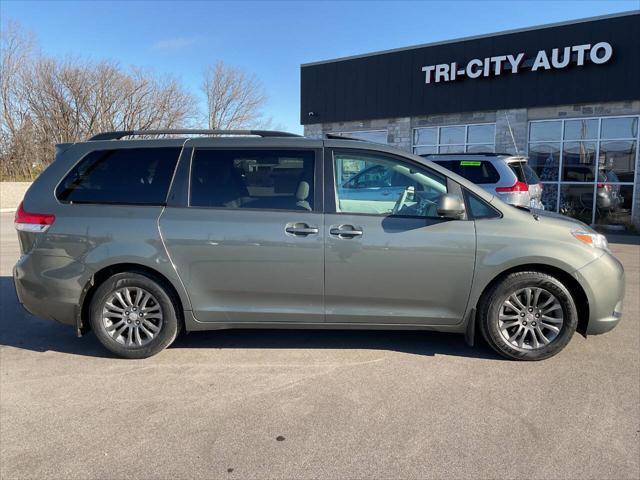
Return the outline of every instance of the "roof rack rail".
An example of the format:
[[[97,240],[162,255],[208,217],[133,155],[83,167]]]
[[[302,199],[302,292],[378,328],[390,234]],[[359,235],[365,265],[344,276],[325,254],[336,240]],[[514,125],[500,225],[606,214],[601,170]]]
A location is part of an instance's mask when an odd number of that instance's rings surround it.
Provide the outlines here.
[[[88,141],[109,140],[118,140],[124,137],[150,135],[162,135],[166,134],[187,135],[241,135],[267,137],[302,137],[300,135],[287,132],[264,130],[219,130],[197,129],[159,129],[155,130],[138,130],[116,131],[106,132],[95,135],[89,138]]]

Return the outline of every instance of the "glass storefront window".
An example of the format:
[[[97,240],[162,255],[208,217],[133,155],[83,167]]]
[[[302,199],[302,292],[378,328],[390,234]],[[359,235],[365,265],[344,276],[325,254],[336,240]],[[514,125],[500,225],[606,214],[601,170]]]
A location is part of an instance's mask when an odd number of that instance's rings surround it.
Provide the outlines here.
[[[422,155],[437,153],[490,153],[495,151],[495,123],[488,124],[478,124],[432,127],[418,127],[413,130],[413,150],[415,154]]]
[[[624,228],[630,221],[634,192],[634,184],[638,162],[638,134],[640,117],[636,116],[530,121],[528,151],[531,165],[539,176],[543,184],[543,201],[545,208],[578,218],[588,224]]]
[[[608,118],[602,120],[602,127],[601,138],[606,139],[636,139],[638,132],[638,117],[624,117],[622,118]]]
[[[573,217],[587,224],[592,224],[592,219],[594,184],[588,184],[583,185],[577,184],[562,184],[560,191],[560,213]]]
[[[634,176],[634,169],[636,157],[636,141],[621,140],[619,141],[602,141],[600,147],[600,169],[603,171],[614,171],[620,182],[633,182]]]
[[[532,122],[530,125],[529,142],[549,141],[560,141],[562,136],[562,121],[542,121],[540,122]]]
[[[434,144],[433,146],[426,146],[414,147],[414,153],[417,155],[422,155],[433,154],[437,153],[437,148]]]
[[[564,140],[596,140],[598,137],[598,119],[581,119],[579,120],[566,120],[564,126]]]
[[[479,144],[475,145],[467,145],[467,152],[470,153],[492,153],[494,152],[494,148],[493,144]]]
[[[543,184],[543,187],[541,200],[546,210],[552,211],[556,211],[557,207],[558,185],[550,183],[552,184]]]
[[[631,224],[631,216],[633,193],[633,185],[619,185],[607,183],[598,183],[596,190],[596,209],[595,224],[605,226],[615,226],[620,229],[624,229]]]
[[[338,135],[358,139],[375,143],[388,144],[388,134],[387,130],[369,130],[367,131],[363,131],[341,132],[335,133]]]
[[[437,127],[433,127],[431,128],[418,128],[414,129],[414,145],[437,145],[438,133]]]
[[[440,127],[440,134],[439,143],[442,145],[465,144],[465,126],[454,126],[452,127]]]
[[[594,173],[596,166],[596,142],[565,142],[563,145],[563,164],[562,180],[572,182],[593,182],[595,177]]]
[[[467,142],[469,144],[493,144],[495,137],[495,124],[484,124],[480,125],[468,125]]]
[[[465,151],[465,145],[441,145],[439,148],[439,153],[446,153],[444,154],[453,153],[464,153]]]
[[[560,143],[538,143],[529,145],[529,163],[542,182],[558,180],[558,173],[560,158]]]

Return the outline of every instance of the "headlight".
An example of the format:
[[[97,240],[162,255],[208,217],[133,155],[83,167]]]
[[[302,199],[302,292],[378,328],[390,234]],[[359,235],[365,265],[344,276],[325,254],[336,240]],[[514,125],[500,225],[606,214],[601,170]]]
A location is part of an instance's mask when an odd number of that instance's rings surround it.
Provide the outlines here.
[[[601,234],[595,233],[591,233],[584,231],[573,231],[572,234],[575,238],[588,245],[592,247],[601,249],[608,250],[608,242],[605,236]]]

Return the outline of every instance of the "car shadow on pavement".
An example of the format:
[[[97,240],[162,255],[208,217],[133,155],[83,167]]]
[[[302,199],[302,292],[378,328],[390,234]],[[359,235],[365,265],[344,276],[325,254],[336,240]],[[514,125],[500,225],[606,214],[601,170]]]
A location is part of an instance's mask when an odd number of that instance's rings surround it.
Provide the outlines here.
[[[225,348],[258,349],[354,349],[387,350],[427,356],[441,355],[495,359],[502,359],[480,340],[475,347],[466,346],[463,335],[421,331],[351,330],[315,330],[305,329],[279,330],[257,329],[236,329],[196,332],[180,336],[169,349],[221,349]],[[88,334],[78,340],[72,327],[32,316],[19,304],[12,277],[2,276],[0,280],[0,345],[40,352],[53,351],[95,357],[113,358],[114,356],[101,346],[93,334]]]
[[[369,330],[268,329],[235,329],[189,333],[178,338],[170,348],[239,349],[344,349],[385,350],[425,356],[441,355],[493,359],[502,359],[481,341],[474,347],[467,346],[462,335],[427,331]]]
[[[110,353],[104,349],[93,335],[89,335],[82,339],[78,339],[73,328],[54,321],[42,319],[31,315],[19,304],[12,277],[2,276],[0,280],[0,345],[40,352],[52,351],[97,357],[113,357]]]

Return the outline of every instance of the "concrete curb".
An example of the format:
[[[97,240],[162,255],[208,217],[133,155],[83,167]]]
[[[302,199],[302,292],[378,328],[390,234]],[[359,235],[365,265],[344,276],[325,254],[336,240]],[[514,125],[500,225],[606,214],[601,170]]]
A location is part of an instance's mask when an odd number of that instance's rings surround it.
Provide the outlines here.
[[[0,208],[0,213],[10,213],[15,212],[17,208],[15,207],[13,208]]]

